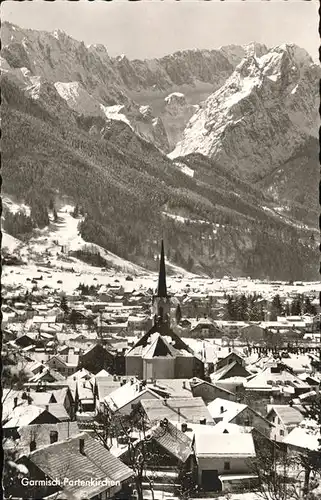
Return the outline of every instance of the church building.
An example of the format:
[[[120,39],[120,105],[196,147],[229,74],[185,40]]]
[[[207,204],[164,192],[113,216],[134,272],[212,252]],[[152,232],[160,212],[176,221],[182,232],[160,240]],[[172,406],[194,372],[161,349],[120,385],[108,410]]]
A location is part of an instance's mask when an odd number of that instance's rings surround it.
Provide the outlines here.
[[[192,349],[170,328],[170,297],[167,292],[164,250],[164,245],[162,241],[158,286],[157,295],[153,297],[153,318],[154,323],[151,329],[126,353],[125,357],[126,375],[134,375],[141,379],[147,380],[151,379],[182,378],[203,377],[204,373],[204,364],[194,353]]]

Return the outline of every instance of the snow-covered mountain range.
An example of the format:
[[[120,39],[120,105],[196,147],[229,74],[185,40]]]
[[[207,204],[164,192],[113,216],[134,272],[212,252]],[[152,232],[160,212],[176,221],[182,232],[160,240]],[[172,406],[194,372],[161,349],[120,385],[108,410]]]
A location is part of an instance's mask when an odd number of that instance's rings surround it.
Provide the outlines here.
[[[88,217],[84,218],[83,231],[94,242],[112,252],[121,247],[123,256],[140,264],[150,263],[158,235],[160,221],[176,249],[175,263],[197,270],[215,273],[224,268],[236,273],[262,271],[262,275],[277,275],[284,267],[282,260],[288,253],[289,236],[294,241],[294,231],[300,244],[298,270],[314,245],[309,240],[317,212],[318,150],[318,81],[320,69],[303,49],[291,44],[271,48],[255,43],[244,46],[229,45],[215,50],[186,50],[153,60],[130,60],[124,56],[110,57],[107,48],[101,45],[87,46],[59,30],[52,33],[24,29],[3,22],[1,55],[4,135],[3,146],[4,185],[7,193],[34,199],[36,191],[42,205],[57,192],[70,196],[74,204],[81,204]],[[253,256],[275,246],[277,237],[282,255],[279,268],[269,272],[269,267],[275,264],[275,259],[256,260]],[[151,233],[143,246],[139,231]],[[217,237],[212,225],[218,224],[224,229]],[[199,229],[189,221],[203,221]],[[265,232],[259,231],[255,220],[259,220]],[[293,276],[290,267],[284,275]]]
[[[184,131],[183,138],[169,156],[173,158],[191,153],[198,152],[212,158],[229,169],[256,179],[260,178],[288,160],[311,136],[317,138],[319,117],[317,104],[319,99],[318,78],[321,74],[320,69],[312,60],[306,51],[293,45],[282,45],[267,52],[259,57],[255,54],[248,54],[237,66],[232,74],[222,87],[210,95],[191,118]]]

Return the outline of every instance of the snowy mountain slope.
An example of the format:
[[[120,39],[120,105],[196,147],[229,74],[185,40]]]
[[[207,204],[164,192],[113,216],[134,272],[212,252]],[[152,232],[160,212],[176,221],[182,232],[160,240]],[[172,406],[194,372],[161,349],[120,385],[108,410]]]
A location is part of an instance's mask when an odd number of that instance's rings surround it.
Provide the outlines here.
[[[318,120],[317,106],[318,94],[318,77],[320,70],[305,51],[293,45],[283,45],[273,49],[261,57],[249,56],[242,60],[226,83],[206,100],[190,120],[184,132],[183,139],[169,155],[172,159],[196,151],[214,159],[227,168],[253,179],[261,178],[269,172],[289,159],[296,149],[305,142],[310,135],[316,136]]]

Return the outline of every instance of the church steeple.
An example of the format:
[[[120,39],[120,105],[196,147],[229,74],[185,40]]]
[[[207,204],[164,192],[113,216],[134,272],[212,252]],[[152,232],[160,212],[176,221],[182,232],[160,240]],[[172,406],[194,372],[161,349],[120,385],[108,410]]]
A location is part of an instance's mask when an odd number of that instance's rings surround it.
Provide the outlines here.
[[[164,243],[162,239],[161,246],[161,251],[160,262],[159,275],[158,282],[157,297],[161,297],[166,298],[167,296],[166,277],[165,260],[164,247]]]
[[[162,239],[161,246],[160,264],[159,273],[157,293],[153,298],[153,306],[154,324],[163,325],[169,325],[170,319],[170,298],[167,293],[166,278],[165,260],[164,243]]]

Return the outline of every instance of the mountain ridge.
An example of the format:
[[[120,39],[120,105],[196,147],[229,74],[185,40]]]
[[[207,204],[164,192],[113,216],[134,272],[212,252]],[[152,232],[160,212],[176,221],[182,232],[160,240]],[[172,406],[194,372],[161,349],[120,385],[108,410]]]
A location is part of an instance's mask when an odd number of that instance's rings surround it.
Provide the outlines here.
[[[168,244],[171,260],[189,271],[217,276],[228,274],[290,279],[316,278],[315,245],[309,240],[313,229],[310,216],[302,223],[305,206],[297,196],[296,212],[287,209],[280,215],[276,210],[278,201],[269,189],[274,180],[253,185],[225,165],[210,158],[194,153],[171,160],[162,151],[166,150],[166,126],[162,125],[162,115],[156,117],[149,105],[135,102],[124,92],[120,77],[113,80],[112,64],[104,75],[103,69],[109,60],[102,47],[95,47],[90,54],[81,42],[70,53],[78,52],[77,68],[83,71],[83,81],[67,80],[76,68],[66,71],[68,60],[58,67],[57,53],[51,48],[48,55],[46,40],[40,37],[37,41],[43,44],[37,64],[46,59],[40,74],[35,74],[25,66],[20,65],[33,57],[32,47],[25,42],[30,55],[22,45],[24,31],[20,30],[21,42],[12,40],[11,47],[3,55],[14,61],[15,67],[10,66],[8,60],[2,75],[3,163],[3,187],[5,191],[33,204],[33,214],[43,216],[49,209],[49,200],[61,195],[68,195],[79,205],[85,215],[79,227],[83,240],[94,243],[143,267],[154,269],[159,240],[164,237]],[[175,118],[178,109],[182,110],[181,127],[188,113],[189,100],[176,96],[167,114]],[[80,101],[68,102],[72,93],[62,96],[67,86],[79,93],[83,91]],[[50,34],[52,46],[57,48],[62,34],[57,32],[57,38]],[[106,90],[102,82],[113,81],[114,87]],[[95,59],[95,72],[88,73],[88,68]],[[287,195],[280,193],[284,206]],[[58,74],[65,75],[63,79],[55,79]],[[50,62],[56,62],[57,67],[52,68]],[[15,36],[13,29],[8,36]],[[81,100],[83,108],[77,107]],[[87,112],[82,112],[87,105]]]

